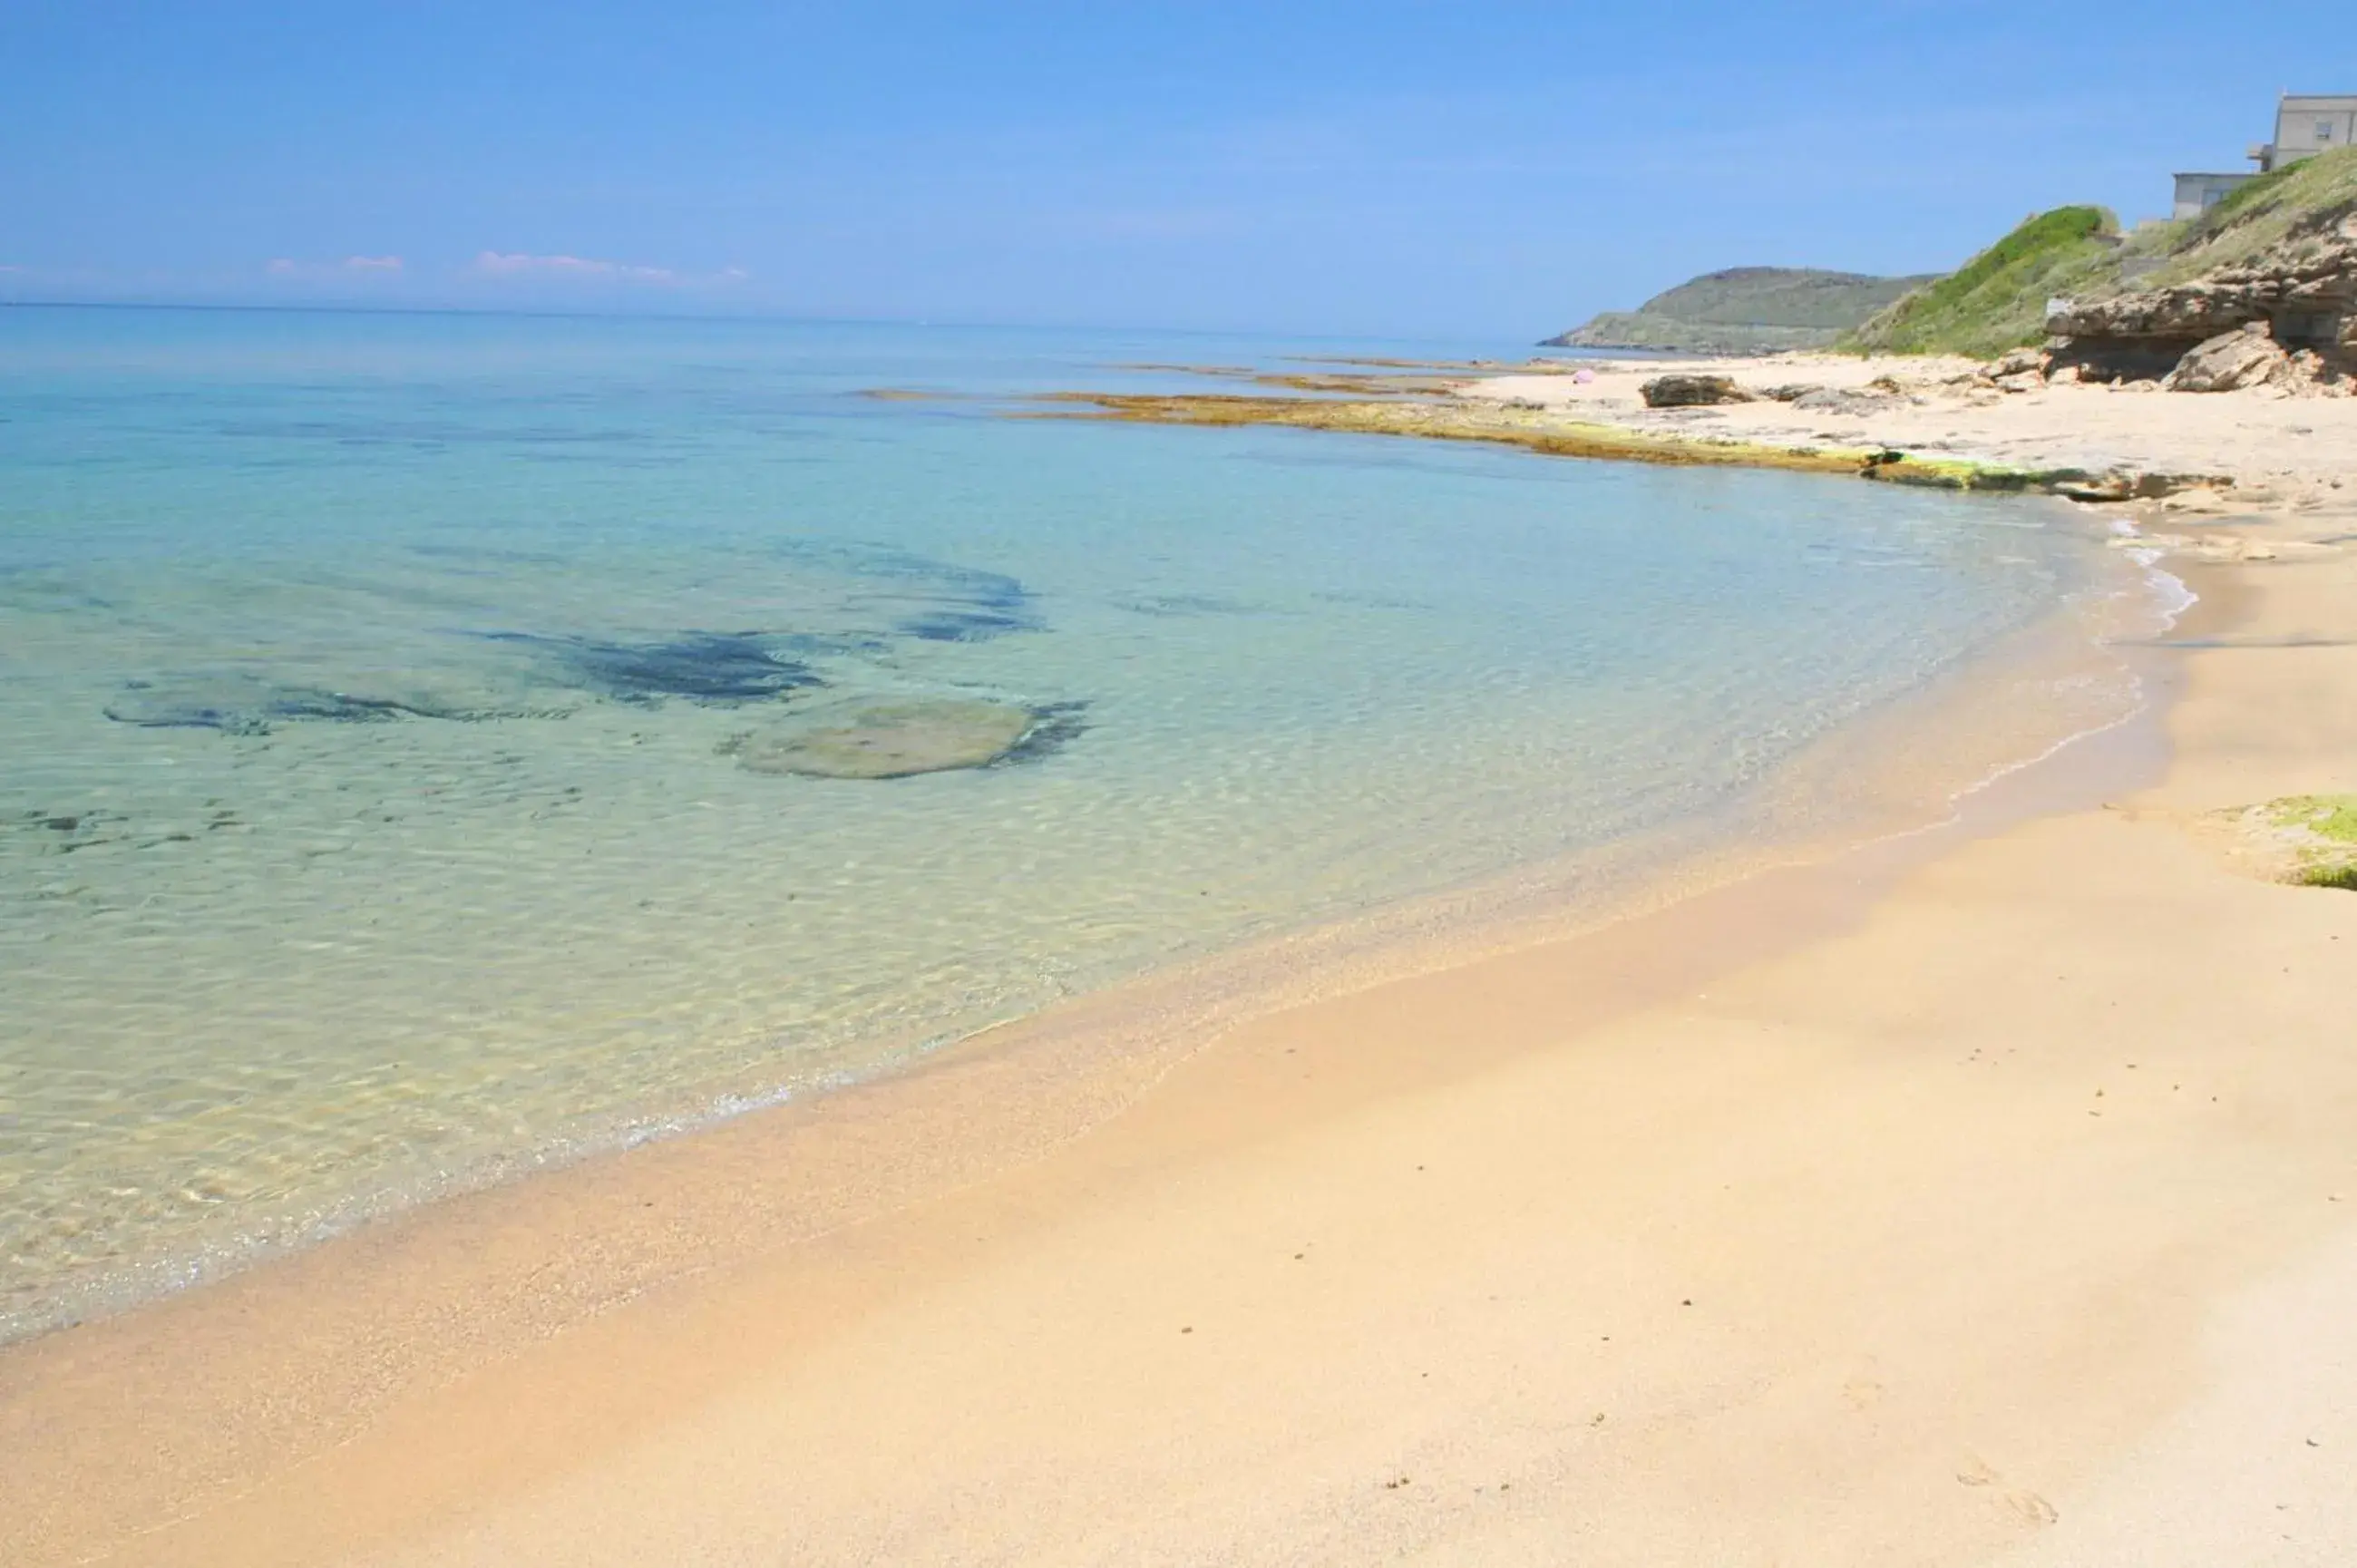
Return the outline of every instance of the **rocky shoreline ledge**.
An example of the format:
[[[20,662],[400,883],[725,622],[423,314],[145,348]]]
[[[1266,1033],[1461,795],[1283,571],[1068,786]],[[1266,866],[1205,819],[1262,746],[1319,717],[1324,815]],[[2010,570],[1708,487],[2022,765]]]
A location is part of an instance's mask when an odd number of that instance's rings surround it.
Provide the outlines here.
[[[1967,408],[1997,392],[1987,369],[1939,367],[1867,360],[1823,362],[1772,356],[1767,359],[1568,367],[1540,363],[1454,382],[1436,392],[1427,379],[1368,373],[1282,379],[1327,395],[1065,392],[1048,394],[1014,417],[1077,419],[1210,427],[1261,425],[1510,446],[1547,456],[1691,466],[1761,467],[1958,490],[2048,494],[2090,503],[2158,499],[2199,490],[2221,495],[2237,483],[2233,473],[2206,467],[2113,459],[2097,451],[2078,459],[2022,461],[2001,454],[1970,451],[1943,435],[1923,439],[1920,420],[1877,417],[1950,404]],[[1732,417],[1743,406],[1781,411],[1786,416]],[[1791,376],[1830,370],[1851,372],[1807,381]],[[1729,372],[1739,371],[1760,386],[1747,389]]]

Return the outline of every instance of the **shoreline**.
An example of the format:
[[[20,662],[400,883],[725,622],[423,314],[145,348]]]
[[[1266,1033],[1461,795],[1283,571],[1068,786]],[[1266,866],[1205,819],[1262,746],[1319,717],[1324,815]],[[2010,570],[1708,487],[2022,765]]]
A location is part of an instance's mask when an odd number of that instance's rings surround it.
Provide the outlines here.
[[[2100,809],[2117,779],[2088,799],[2052,796],[2058,768],[2033,767],[1996,779],[1965,803],[1964,823],[1751,875],[1610,924],[1452,961],[1297,1003],[1286,1013],[1254,1012],[1169,1060],[1146,1052],[1124,1060],[1102,1049],[1104,1033],[1154,1023],[1152,1004],[1123,1018],[1136,998],[1084,997],[1047,1029],[1015,1025],[888,1079],[572,1167],[554,1180],[534,1180],[437,1204],[432,1222],[385,1224],[82,1331],[90,1346],[58,1353],[67,1336],[51,1336],[0,1354],[0,1434],[18,1452],[38,1433],[59,1465],[27,1483],[0,1515],[28,1520],[33,1535],[8,1542],[12,1560],[36,1561],[78,1534],[66,1513],[91,1500],[75,1487],[102,1483],[115,1520],[185,1518],[183,1526],[123,1546],[124,1561],[314,1561],[348,1550],[425,1543],[427,1532],[469,1518],[489,1534],[436,1548],[430,1561],[486,1561],[557,1541],[566,1520],[535,1514],[533,1499],[570,1477],[608,1476],[638,1463],[648,1444],[696,1444],[718,1433],[729,1386],[759,1368],[774,1392],[813,1371],[820,1348],[860,1341],[876,1319],[894,1320],[946,1294],[1001,1291],[990,1300],[1039,1302],[1036,1272],[1010,1283],[1008,1261],[1089,1226],[1107,1204],[1146,1204],[1146,1212],[1181,1216],[1189,1233],[1213,1234],[1222,1219],[1193,1192],[1239,1181],[1260,1201],[1228,1213],[1235,1225],[1269,1208],[1315,1200],[1318,1165],[1266,1166],[1275,1151],[1331,1136],[1363,1153],[1370,1125],[1388,1118],[1464,1112],[1467,1095],[1487,1106],[1468,1126],[1491,1126],[1509,1102],[1483,1097],[1483,1087],[1518,1075],[1607,1071],[1591,1059],[1595,1038],[1675,1009],[1691,987],[1797,961],[1871,925],[1901,888],[1951,861],[2038,833],[2054,822],[2177,831],[2164,823],[2113,823]],[[176,1497],[163,1477],[121,1476],[119,1448],[141,1403],[136,1382],[193,1361],[206,1383],[211,1432],[225,1432],[234,1480],[219,1474]],[[619,1225],[648,1229],[630,1210],[652,1207],[666,1218],[652,1223],[705,1261],[690,1263],[675,1251],[669,1264],[579,1310]],[[2269,625],[2265,567],[2206,565],[2202,632],[2184,631],[2181,640],[2233,642],[2236,618]],[[1475,1013],[1491,1019],[1501,1036],[1437,1060],[1426,1044],[1402,1037],[1378,1001],[1387,993],[1425,995],[1425,1022]],[[266,1320],[284,1332],[292,1309],[296,1337],[334,1341],[345,1366],[290,1390],[273,1346],[257,1343],[249,1323]],[[1721,1093],[1686,1069],[1648,1067],[1641,1056],[1611,1065],[1606,1079],[1641,1101]],[[816,1196],[779,1173],[779,1162],[823,1164],[822,1144],[838,1156],[837,1170],[867,1174],[867,1187]],[[473,1305],[483,1304],[504,1265],[511,1338],[467,1347]],[[338,1436],[286,1424],[287,1408],[337,1406],[373,1412]],[[1329,1365],[1282,1306],[1265,1305],[1267,1328],[1293,1357]],[[1497,1013],[1471,974],[1511,975],[1534,1007]],[[1667,1168],[1637,1159],[1658,1187],[1615,1176],[1606,1186],[1631,1203],[1676,1189]],[[455,1338],[461,1355],[435,1368],[402,1362],[398,1348],[437,1337]],[[833,1499],[897,1496],[891,1477],[866,1470],[844,1475]],[[987,1151],[973,1124],[974,1107],[986,1101],[1015,1116],[1006,1136]],[[1458,1216],[1418,1214],[1402,1227],[1446,1254]],[[1092,1231],[1131,1268],[1157,1266],[1157,1250],[1132,1237],[1126,1251],[1103,1231]],[[320,1484],[352,1505],[333,1521],[313,1516],[304,1494]],[[1587,964],[1600,995],[1565,991],[1552,963]],[[1329,1072],[1309,1089],[1296,1088],[1286,1056],[1306,1052]],[[691,1486],[679,1498],[661,1490],[645,1498],[657,1512],[715,1501]],[[1004,1437],[1055,1444],[1017,1414],[1001,1414]],[[1532,1240],[1528,1226],[1544,1213],[1523,1195],[1508,1235]],[[1223,1498],[1238,1484],[1195,1471],[1192,1497]],[[2149,1414],[2151,1390],[2126,1400],[2136,1410],[2104,1430],[2125,1432]],[[2345,558],[2319,543],[2315,553],[2293,553],[2300,564],[2340,572]],[[2226,655],[2220,648],[2167,655],[2199,672]],[[1352,1350],[1361,1359],[1415,1330],[1396,1326]],[[1332,1209],[1337,1223],[1352,1215],[1362,1241],[1373,1236],[1363,1204]],[[1080,1277],[1112,1290],[1117,1282],[1083,1252]],[[857,1534],[800,1542],[825,1561]],[[420,1454],[414,1441],[427,1431],[444,1435],[455,1453]],[[757,1199],[713,1210],[709,1199],[766,1184]],[[1683,1127],[1664,1137],[1690,1156],[1708,1149]],[[1179,1538],[1137,1533],[1148,1525],[1131,1520],[1123,1539],[1170,1546]],[[978,1530],[988,1511],[935,1499]],[[352,1293],[354,1253],[364,1254],[359,1275],[393,1293]],[[1087,1346],[1109,1332],[1092,1318],[1071,1324]],[[980,1374],[934,1368],[944,1387],[962,1387]],[[1018,1335],[1010,1348],[1017,1364],[1045,1350]],[[746,1333],[700,1340],[697,1326],[718,1323]],[[183,1408],[178,1431],[208,1432],[197,1410]],[[2043,1526],[2034,1507],[2007,1503],[2032,1531]],[[1653,1364],[1656,1383],[1676,1384],[1675,1360]],[[2264,896],[2330,900],[2331,895],[2267,888]],[[1187,1400],[1189,1385],[1159,1385],[1162,1402]],[[2172,785],[2146,782],[2133,793],[2169,799]],[[970,1244],[960,1226],[978,1214],[988,1223]],[[1303,1397],[1334,1396],[1339,1389],[1322,1376]],[[1168,1350],[1161,1337],[1135,1351],[1153,1361]],[[552,1211],[549,1189],[561,1181],[574,1193]],[[1394,1172],[1384,1195],[1397,1205],[1405,1177]],[[1241,1368],[1230,1369],[1236,1395],[1254,1386]],[[209,1513],[185,1514],[207,1492],[216,1499]],[[2004,1487],[1986,1498],[2046,1495]],[[912,1148],[931,1161],[920,1171],[905,1164]],[[1036,1476],[1023,1495],[1048,1505]],[[2329,788],[2338,764],[2310,769]],[[1859,872],[1878,853],[1889,859],[1873,875]],[[1520,1494],[1526,1501],[1548,1490],[1526,1480]],[[839,1508],[833,1516],[846,1531],[858,1522]],[[1531,1303],[1500,1315],[1522,1323]],[[1264,1378],[1275,1364],[1262,1359],[1248,1369]],[[1094,1079],[1076,1065],[1086,1058],[1100,1071]],[[1851,1175],[1872,1180],[1872,1160]],[[1030,1050],[1006,1049],[1022,1034]],[[781,1202],[798,1211],[781,1225]],[[1150,1444],[1135,1462],[1152,1466]],[[1374,1312],[1356,1294],[1341,1299]],[[1125,1419],[1099,1411],[1120,1432]],[[900,1340],[901,1351],[931,1340]],[[877,1155],[898,1149],[902,1164]],[[1843,1092],[1872,1092],[1854,1081]],[[899,1362],[870,1363],[888,1373]],[[2182,754],[2169,774],[2186,771]]]
[[[704,1291],[843,1241],[1107,1138],[1174,1075],[1197,1070],[1237,1033],[1305,1008],[1351,1007],[1372,993],[1564,947],[1594,944],[1647,968],[1655,946],[1691,954],[1595,1009],[1599,1018],[1632,1009],[1736,962],[1735,950],[1695,950],[1681,929],[1720,929],[1745,950],[1781,951],[1855,919],[1888,885],[1950,843],[2155,772],[2167,691],[2146,691],[2131,710],[1975,776],[1938,775],[1932,795],[1896,795],[1832,834],[1763,841],[1722,829],[1594,904],[1570,904],[1557,877],[1494,882],[1386,908],[1392,926],[1327,927],[1148,973],[967,1037],[898,1070],[412,1208],[109,1316],[0,1347],[0,1445],[39,1425],[63,1466],[0,1477],[0,1516],[33,1521],[30,1540],[0,1537],[11,1561],[51,1562],[40,1527],[102,1488],[107,1508],[151,1521],[119,1546],[134,1561],[191,1561],[178,1531],[254,1484],[243,1455],[210,1455],[202,1435],[225,1420],[264,1452],[264,1472],[287,1478],[355,1444],[371,1444],[419,1398],[500,1380],[503,1367],[627,1313],[695,1308]],[[1328,1085],[1321,1117],[1447,1083],[1474,1063],[1394,1062]],[[1881,722],[1910,733],[1988,704],[2000,688],[1976,669],[1950,672],[1967,691],[1916,694]],[[170,1477],[122,1477],[116,1438],[162,1430],[194,1464]],[[1766,889],[1788,885],[1811,918],[1799,929],[1760,928],[1740,912]],[[439,1511],[472,1485],[470,1468],[430,1462],[424,1476]],[[1288,1116],[1223,1116],[1218,1140],[1247,1143],[1280,1133]],[[1893,741],[1843,733],[1817,769],[1835,773]],[[627,1392],[595,1425],[650,1421]],[[163,1557],[141,1555],[135,1538],[159,1528],[172,1543]],[[699,1398],[716,1396],[727,1366],[702,1366]],[[216,1500],[193,1512],[175,1494],[191,1484]],[[638,1212],[651,1207],[672,1218],[651,1237]],[[945,1163],[909,1162],[920,1147],[949,1152]],[[571,1372],[572,1393],[605,1402]],[[168,1365],[168,1393],[151,1380]]]
[[[1008,416],[1211,426],[1253,424],[1513,446],[1545,456],[1807,472],[1955,490],[2047,493],[2082,503],[2162,503],[2169,513],[2197,519],[2248,508],[2300,510],[2335,504],[2357,475],[2357,460],[2338,439],[2350,420],[2343,399],[2272,393],[2164,394],[2153,383],[1997,382],[1973,360],[1943,356],[1859,356],[1796,350],[1761,356],[1559,359],[1479,368],[1449,362],[1241,378],[1284,392],[1052,392]],[[1723,376],[1744,392],[1738,401],[1705,406],[1648,408],[1639,393],[1641,383],[1663,375]],[[1159,367],[1215,381],[1240,380],[1232,367]]]
[[[1996,682],[2029,682],[2045,703],[2064,663],[2104,655],[2073,605],[2080,593],[2127,606],[2146,596],[2128,570],[2090,561],[2080,591],[1910,689],[1840,721],[1708,806],[1564,855],[1529,862],[1164,961],[1078,993],[1119,1002],[1135,991],[1164,994],[1165,1026],[1200,1037],[1239,1007],[1268,1009],[1311,993],[1286,990],[1312,969],[1328,977],[1316,985],[1348,988],[1579,931],[1797,857],[1823,856],[1866,839],[1937,825],[1958,795],[2080,736],[2085,714],[2023,726],[1997,714]],[[240,1249],[146,1262],[61,1294],[46,1321],[1,1317],[0,1353],[59,1332],[99,1325],[387,1225],[517,1183],[560,1179],[578,1166],[921,1071],[935,1058],[992,1046],[1072,1006],[1071,998],[937,1040],[905,1039],[857,1067],[810,1074],[783,1086],[716,1084],[694,1103],[610,1121],[597,1132],[464,1165],[419,1168],[410,1184],[375,1188],[303,1223],[259,1226]],[[1931,732],[1961,730],[1974,738],[1942,749],[1935,763],[1891,761]],[[1827,822],[1800,822],[1781,805],[1839,796]],[[2055,506],[2048,529],[2093,537]]]

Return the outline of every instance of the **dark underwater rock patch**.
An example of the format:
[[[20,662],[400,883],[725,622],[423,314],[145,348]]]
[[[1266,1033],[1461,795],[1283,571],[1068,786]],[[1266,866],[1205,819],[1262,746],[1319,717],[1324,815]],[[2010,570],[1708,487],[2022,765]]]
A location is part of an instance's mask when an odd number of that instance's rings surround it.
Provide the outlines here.
[[[944,568],[937,592],[940,602],[900,618],[894,628],[902,634],[933,641],[978,641],[1012,632],[1039,629],[1041,624],[1031,604],[1030,595],[1018,580],[999,574]]]
[[[1016,744],[993,761],[992,766],[1007,766],[1038,761],[1054,754],[1092,727],[1085,716],[1087,703],[1075,701],[1037,705],[1032,708],[1033,722]]]
[[[132,681],[102,710],[111,721],[140,727],[210,729],[234,735],[267,735],[276,724],[306,721],[362,724],[383,723],[404,717],[468,721],[521,715],[521,712],[447,703],[419,695],[384,696],[296,684],[279,684],[252,676],[231,674],[159,681]]]
[[[1133,613],[1157,618],[1190,618],[1232,616],[1252,616],[1266,613],[1257,607],[1243,602],[1209,596],[1190,595],[1144,595],[1117,598],[1112,601],[1117,607]]]
[[[854,591],[855,603],[864,611],[886,613],[891,633],[933,641],[979,641],[1013,632],[1042,629],[1033,596],[1019,580],[1007,575],[942,562],[888,546],[788,542],[776,546],[780,554],[799,564],[879,586],[873,592]]]
[[[1011,753],[1039,721],[1032,710],[1017,704],[974,700],[916,700],[869,703],[835,711],[825,722],[775,728],[737,736],[723,748],[749,771],[840,779],[884,779],[990,766]]]
[[[884,700],[838,705],[770,727],[735,736],[719,748],[753,772],[845,779],[888,779],[950,770],[991,768],[1038,760],[1056,751],[1087,728],[1081,702],[1035,705],[964,698]]]
[[[903,619],[896,628],[900,633],[931,641],[980,641],[1012,631],[1036,629],[1037,621],[1020,612],[978,607],[947,607],[921,613]]]
[[[490,640],[530,648],[554,656],[580,686],[620,702],[644,703],[674,697],[716,705],[768,701],[824,683],[805,663],[779,652],[771,635],[754,631],[731,633],[689,632],[663,640],[635,643],[508,632],[486,634]]]

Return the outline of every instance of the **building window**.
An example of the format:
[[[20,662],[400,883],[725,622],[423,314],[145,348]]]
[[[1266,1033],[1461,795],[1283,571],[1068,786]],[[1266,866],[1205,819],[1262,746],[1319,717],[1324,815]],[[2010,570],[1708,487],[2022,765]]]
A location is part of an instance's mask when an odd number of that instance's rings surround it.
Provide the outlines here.
[[[2329,143],[2333,140],[2334,131],[2333,122],[2327,120],[2320,120],[2316,123],[2315,129],[2316,133],[2315,139],[2319,144]]]

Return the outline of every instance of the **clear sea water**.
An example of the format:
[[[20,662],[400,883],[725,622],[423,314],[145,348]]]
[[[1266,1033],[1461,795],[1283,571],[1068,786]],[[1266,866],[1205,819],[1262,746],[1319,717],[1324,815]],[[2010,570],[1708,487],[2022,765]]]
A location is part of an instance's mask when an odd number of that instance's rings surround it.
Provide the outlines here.
[[[0,1337],[69,1319],[426,1192],[829,1083],[1152,966],[1468,882],[1717,809],[1817,736],[1912,690],[2051,608],[2092,572],[2087,546],[2023,508],[1805,477],[1642,468],[1299,432],[1167,429],[1004,418],[1014,393],[1146,382],[1124,360],[1248,361],[1404,347],[952,328],[508,317],[24,308],[0,311]],[[742,741],[878,697],[1017,703],[1040,716],[1028,743],[993,767],[883,780],[787,777],[744,767]],[[917,403],[860,395],[884,385],[983,395]]]

